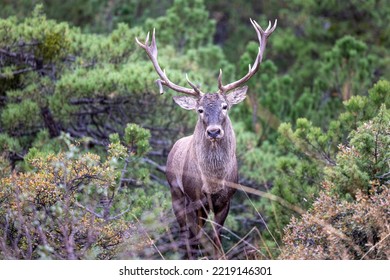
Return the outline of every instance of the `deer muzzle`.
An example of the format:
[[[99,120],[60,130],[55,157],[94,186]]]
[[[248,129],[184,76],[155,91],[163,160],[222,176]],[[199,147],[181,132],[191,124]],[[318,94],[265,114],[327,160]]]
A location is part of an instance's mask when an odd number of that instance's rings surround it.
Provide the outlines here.
[[[208,126],[206,130],[206,136],[209,140],[213,142],[217,140],[222,139],[224,135],[224,132],[221,126],[217,125],[210,125],[212,126]]]

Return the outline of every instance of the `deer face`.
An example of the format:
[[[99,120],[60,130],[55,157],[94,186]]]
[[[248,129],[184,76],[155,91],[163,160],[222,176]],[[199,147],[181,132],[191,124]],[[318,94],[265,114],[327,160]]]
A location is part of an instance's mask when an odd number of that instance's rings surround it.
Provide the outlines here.
[[[185,96],[178,96],[174,97],[174,100],[178,105],[187,110],[193,110],[197,111],[199,118],[199,122],[203,125],[204,129],[205,137],[212,142],[222,139],[224,136],[224,125],[228,115],[228,110],[234,105],[244,100],[246,96],[247,87],[242,87],[228,94],[222,94],[218,93],[201,95],[203,96],[196,98]]]

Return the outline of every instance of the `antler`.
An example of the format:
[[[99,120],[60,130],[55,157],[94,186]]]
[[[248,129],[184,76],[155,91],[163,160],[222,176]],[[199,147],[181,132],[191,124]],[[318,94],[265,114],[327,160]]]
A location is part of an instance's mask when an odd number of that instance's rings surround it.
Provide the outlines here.
[[[199,88],[197,87],[189,80],[187,74],[186,77],[187,81],[192,88],[192,89],[180,86],[173,83],[169,80],[166,74],[165,70],[166,69],[162,70],[158,63],[157,56],[158,52],[155,37],[155,29],[153,30],[152,41],[149,46],[149,31],[144,44],[140,42],[137,37],[136,40],[137,44],[144,49],[147,54],[152,62],[155,69],[160,78],[156,80],[157,85],[159,86],[160,94],[163,94],[164,90],[162,85],[164,85],[178,92],[179,92],[195,96],[197,97],[203,95]]]
[[[218,79],[218,85],[220,93],[225,93],[233,89],[238,87],[242,84],[248,81],[257,71],[262,60],[267,41],[267,39],[272,33],[275,29],[277,25],[277,19],[271,28],[271,21],[269,21],[269,24],[265,32],[256,21],[250,19],[251,22],[256,31],[258,37],[259,43],[259,51],[254,63],[252,67],[249,63],[249,70],[247,74],[239,80],[231,83],[224,86],[222,83],[222,71],[220,68],[220,73]]]

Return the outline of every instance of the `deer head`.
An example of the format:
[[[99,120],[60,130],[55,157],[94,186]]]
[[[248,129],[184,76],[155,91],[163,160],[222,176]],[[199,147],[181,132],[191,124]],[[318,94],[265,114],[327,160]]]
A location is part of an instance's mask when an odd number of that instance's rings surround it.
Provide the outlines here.
[[[194,84],[189,79],[187,74],[186,77],[187,81],[191,88],[182,87],[171,82],[165,72],[159,65],[157,58],[158,53],[155,36],[155,30],[153,30],[152,41],[149,46],[149,32],[144,43],[142,43],[136,38],[137,44],[144,49],[152,62],[155,69],[160,78],[156,80],[161,95],[163,92],[163,85],[177,92],[186,94],[186,96],[177,96],[173,99],[178,105],[187,110],[194,110],[198,112],[199,120],[204,126],[204,131],[206,138],[213,142],[223,138],[224,136],[224,123],[227,118],[227,112],[232,106],[244,100],[246,96],[247,86],[239,87],[249,80],[257,71],[262,60],[268,38],[276,28],[277,19],[272,27],[271,21],[264,31],[256,21],[250,19],[251,23],[256,31],[259,43],[259,51],[253,65],[249,65],[248,73],[240,79],[227,85],[223,85],[222,80],[222,70],[220,69],[218,80],[218,86],[219,90],[213,94],[205,94]]]
[[[244,100],[246,95],[247,87],[245,86],[235,90],[227,95],[218,93],[212,94],[206,94],[196,98],[185,96],[177,96],[173,97],[174,101],[182,108],[188,110],[195,110],[198,115],[198,119],[203,128],[206,138],[213,142],[222,139],[224,136],[224,126],[228,116],[228,110],[234,105]]]

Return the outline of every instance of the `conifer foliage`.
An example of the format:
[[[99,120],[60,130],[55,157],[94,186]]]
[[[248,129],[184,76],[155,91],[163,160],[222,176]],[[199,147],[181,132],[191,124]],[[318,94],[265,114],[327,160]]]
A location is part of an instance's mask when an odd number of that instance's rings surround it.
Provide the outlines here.
[[[251,194],[238,191],[232,201],[231,210],[222,232],[225,258],[336,259],[389,259],[389,234],[390,130],[390,54],[390,7],[386,1],[292,1],[214,1],[194,0],[42,1],[42,5],[23,0],[0,2],[0,259],[111,259],[128,258],[177,259],[185,256],[176,242],[178,233],[171,207],[169,188],[164,173],[167,154],[176,140],[192,133],[196,118],[194,112],[185,112],[173,104],[171,90],[159,96],[154,68],[134,41],[156,30],[159,62],[174,83],[186,86],[186,75],[205,92],[216,92],[219,69],[224,70],[223,82],[235,81],[244,75],[258,53],[258,43],[248,18],[256,19],[263,27],[269,20],[278,19],[278,27],[268,44],[259,72],[248,83],[247,99],[229,113],[235,130],[240,182]],[[212,225],[206,222],[205,238]]]

